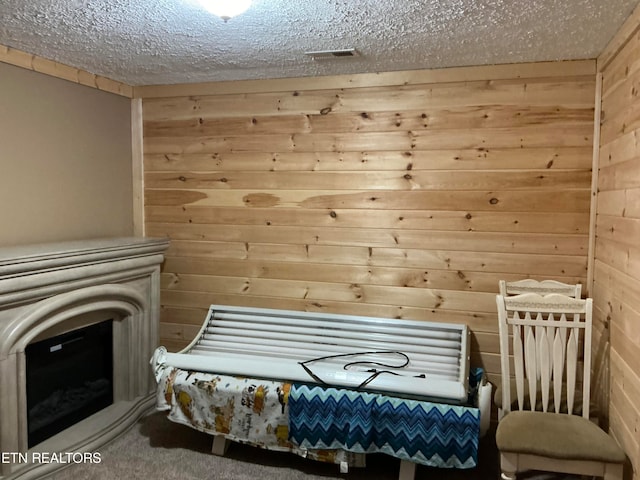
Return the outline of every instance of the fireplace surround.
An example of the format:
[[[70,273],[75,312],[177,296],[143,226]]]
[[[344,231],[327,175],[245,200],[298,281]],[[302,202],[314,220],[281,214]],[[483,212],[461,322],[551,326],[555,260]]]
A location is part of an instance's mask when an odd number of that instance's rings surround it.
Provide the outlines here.
[[[68,464],[60,462],[34,461],[42,457],[34,452],[57,453],[89,453],[121,434],[152,407],[156,387],[148,362],[159,340],[159,297],[160,265],[169,240],[148,238],[111,238],[18,247],[0,248],[0,452],[4,453],[0,467],[0,478],[5,480],[38,478]],[[25,350],[29,344],[92,325],[105,318],[112,319],[113,357],[113,404],[32,447],[28,446]]]

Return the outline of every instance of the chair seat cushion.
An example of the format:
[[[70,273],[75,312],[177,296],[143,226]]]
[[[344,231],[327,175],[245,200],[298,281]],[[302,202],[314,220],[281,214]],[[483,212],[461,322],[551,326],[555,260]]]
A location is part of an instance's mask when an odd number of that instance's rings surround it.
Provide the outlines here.
[[[523,453],[561,459],[599,461],[613,463],[624,463],[625,455],[613,438],[593,423],[581,416],[531,411],[511,411],[499,422],[496,433],[496,442],[499,450],[503,452]]]

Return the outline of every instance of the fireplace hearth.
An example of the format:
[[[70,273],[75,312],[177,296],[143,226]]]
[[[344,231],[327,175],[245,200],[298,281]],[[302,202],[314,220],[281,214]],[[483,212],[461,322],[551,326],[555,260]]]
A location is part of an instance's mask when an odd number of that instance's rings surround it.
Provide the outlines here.
[[[148,362],[159,341],[159,305],[160,265],[169,240],[146,238],[113,238],[0,249],[0,451],[9,453],[16,461],[0,463],[0,480],[40,478],[65,465],[60,463],[26,462],[22,460],[40,458],[34,452],[93,452],[125,431],[152,407],[156,388]],[[54,372],[71,370],[72,382],[65,384],[53,379]],[[88,335],[101,344],[84,350],[79,348]]]

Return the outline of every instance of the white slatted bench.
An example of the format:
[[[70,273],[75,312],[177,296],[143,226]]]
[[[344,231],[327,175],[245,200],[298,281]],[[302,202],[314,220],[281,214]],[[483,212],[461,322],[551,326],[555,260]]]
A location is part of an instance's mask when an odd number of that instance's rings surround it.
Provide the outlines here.
[[[198,335],[185,349],[177,353],[169,353],[164,350],[154,355],[155,367],[161,364],[184,370],[307,383],[319,383],[342,388],[355,388],[448,404],[465,404],[468,400],[469,374],[469,331],[466,325],[309,312],[212,305]],[[404,460],[401,465],[400,477],[406,479],[413,478],[415,464]],[[227,444],[223,435],[214,437],[214,453],[223,454]]]

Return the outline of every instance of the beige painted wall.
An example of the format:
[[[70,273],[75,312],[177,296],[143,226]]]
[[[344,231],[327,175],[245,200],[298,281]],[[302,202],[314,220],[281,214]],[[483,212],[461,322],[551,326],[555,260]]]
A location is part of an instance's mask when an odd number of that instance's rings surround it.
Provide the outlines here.
[[[131,118],[129,99],[10,65],[0,63],[0,246],[78,239],[132,235]]]

